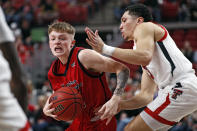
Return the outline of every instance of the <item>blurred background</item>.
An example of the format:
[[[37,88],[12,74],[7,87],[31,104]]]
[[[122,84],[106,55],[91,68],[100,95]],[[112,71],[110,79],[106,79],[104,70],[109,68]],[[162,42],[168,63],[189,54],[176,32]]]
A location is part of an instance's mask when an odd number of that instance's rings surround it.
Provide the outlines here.
[[[28,117],[32,125],[34,131],[62,131],[67,128],[70,123],[68,122],[58,122],[43,115],[42,108],[47,98],[51,93],[51,89],[47,77],[47,73],[51,63],[56,58],[52,56],[48,43],[47,29],[49,24],[56,20],[60,20],[68,22],[76,28],[76,34],[75,38],[76,42],[76,46],[80,46],[90,48],[85,41],[86,35],[83,29],[87,26],[93,29],[93,30],[98,29],[101,37],[108,45],[124,48],[132,48],[133,42],[127,42],[123,40],[119,31],[120,19],[123,12],[124,8],[131,4],[138,3],[142,3],[148,6],[153,15],[154,21],[164,25],[167,29],[179,48],[181,49],[184,54],[193,64],[193,68],[197,71],[197,0],[0,0],[0,3],[5,13],[7,22],[15,34],[16,40],[15,45],[17,49],[20,60],[28,78],[28,97],[29,101],[28,110]],[[135,95],[140,89],[141,69],[139,66],[131,65],[125,63],[130,69],[131,74],[125,89],[126,92],[124,97],[129,98]],[[186,117],[169,131],[197,131],[197,112]],[[118,126],[117,131],[122,131],[125,125],[137,115],[143,108],[136,110],[120,112],[117,116]],[[116,74],[107,74],[108,81],[110,89],[113,91],[116,85]]]

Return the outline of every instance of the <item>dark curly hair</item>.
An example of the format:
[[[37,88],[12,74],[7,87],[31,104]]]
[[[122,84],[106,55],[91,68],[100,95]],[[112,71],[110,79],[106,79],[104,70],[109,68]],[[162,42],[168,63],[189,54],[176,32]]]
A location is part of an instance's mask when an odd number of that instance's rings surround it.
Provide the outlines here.
[[[143,17],[144,18],[144,22],[148,22],[153,20],[153,19],[152,15],[147,7],[148,6],[146,6],[142,4],[133,4],[135,5],[131,5],[127,7],[126,6],[125,12],[128,11],[129,11],[129,15],[135,15],[133,16]]]

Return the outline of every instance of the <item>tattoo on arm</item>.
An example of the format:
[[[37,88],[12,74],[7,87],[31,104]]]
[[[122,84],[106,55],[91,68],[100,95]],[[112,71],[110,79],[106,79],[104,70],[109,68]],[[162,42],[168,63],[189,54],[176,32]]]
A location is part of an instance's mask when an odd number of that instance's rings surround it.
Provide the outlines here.
[[[127,81],[129,77],[130,72],[129,71],[127,68],[123,70],[117,74],[117,84],[116,88],[114,92],[114,95],[116,95],[120,96],[124,93],[124,89]]]

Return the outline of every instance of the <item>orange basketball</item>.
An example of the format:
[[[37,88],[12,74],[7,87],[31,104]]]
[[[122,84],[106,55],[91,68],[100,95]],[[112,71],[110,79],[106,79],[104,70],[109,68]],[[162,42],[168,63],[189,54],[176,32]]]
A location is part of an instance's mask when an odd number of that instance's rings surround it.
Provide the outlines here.
[[[53,114],[56,115],[59,120],[68,121],[73,120],[75,117],[80,115],[82,111],[83,101],[82,102],[82,97],[79,91],[76,89],[72,87],[63,87],[59,89],[52,94],[49,100],[49,104],[50,103],[52,102],[53,104],[51,108],[55,108],[55,112],[54,110]]]

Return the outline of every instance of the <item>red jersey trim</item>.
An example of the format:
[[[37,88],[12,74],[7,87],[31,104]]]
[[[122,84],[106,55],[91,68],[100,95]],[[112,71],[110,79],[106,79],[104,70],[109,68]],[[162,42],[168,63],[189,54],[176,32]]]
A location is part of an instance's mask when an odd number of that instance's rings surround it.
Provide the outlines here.
[[[166,40],[167,34],[167,30],[165,29],[166,28],[161,25],[159,25],[165,32],[164,36],[157,42],[162,42],[165,38]]]
[[[163,110],[170,104],[169,95],[169,93],[167,97],[166,96],[166,101],[159,107],[153,112],[154,111],[152,111],[147,107],[143,110],[153,118],[160,122],[161,123],[172,126],[176,124],[177,122],[167,120],[160,116],[159,117],[159,113]]]
[[[169,95],[169,93],[166,98],[166,101],[158,108],[153,112],[157,114],[158,114],[163,110],[170,104]]]
[[[24,127],[18,131],[29,131],[30,127],[30,125],[29,121],[27,121]]]

